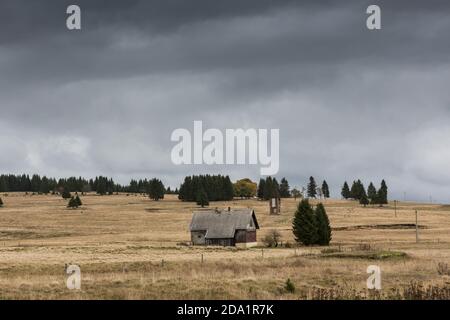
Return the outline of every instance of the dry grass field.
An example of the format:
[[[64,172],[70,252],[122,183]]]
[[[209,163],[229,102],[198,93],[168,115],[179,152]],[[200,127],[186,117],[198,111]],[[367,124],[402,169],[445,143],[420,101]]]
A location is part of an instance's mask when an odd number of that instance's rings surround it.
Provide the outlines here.
[[[399,290],[419,290],[413,282],[442,289],[447,295],[450,270],[446,270],[446,263],[450,264],[450,206],[398,202],[396,218],[392,203],[382,208],[372,207],[362,208],[353,201],[329,200],[324,201],[333,229],[333,239],[330,247],[295,247],[291,230],[291,222],[296,205],[294,199],[282,200],[282,213],[278,216],[268,216],[268,202],[252,200],[236,200],[231,203],[215,202],[210,207],[254,207],[261,227],[258,233],[259,242],[272,229],[278,229],[282,235],[283,247],[270,249],[261,247],[246,249],[207,247],[194,247],[186,245],[190,238],[188,227],[195,204],[180,202],[174,195],[156,203],[143,196],[126,195],[100,196],[90,194],[82,197],[83,206],[76,210],[65,208],[67,201],[56,195],[30,195],[10,193],[2,196],[5,206],[0,209],[0,299],[309,299],[378,297],[366,291],[367,265],[380,265],[382,272],[382,294],[393,295]],[[82,279],[81,290],[67,290],[65,267],[66,262],[80,265]],[[415,243],[415,209],[419,211],[420,241]],[[295,286],[295,291],[285,290],[285,284],[289,277]],[[424,298],[433,298],[436,293],[431,292]]]

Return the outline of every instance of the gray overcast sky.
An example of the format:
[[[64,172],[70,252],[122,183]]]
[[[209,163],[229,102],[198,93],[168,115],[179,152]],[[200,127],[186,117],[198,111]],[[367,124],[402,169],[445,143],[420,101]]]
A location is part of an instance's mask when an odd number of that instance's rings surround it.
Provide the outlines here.
[[[0,171],[6,173],[38,173],[53,176],[81,175],[88,177],[105,174],[125,184],[131,178],[159,176],[167,184],[177,187],[186,174],[219,172],[229,174],[234,179],[245,177],[259,180],[259,166],[197,167],[172,165],[170,133],[177,128],[192,129],[194,120],[202,120],[206,128],[280,128],[280,178],[286,176],[292,186],[304,186],[311,175],[329,182],[334,196],[338,196],[343,181],[361,178],[367,184],[372,180],[377,186],[384,177],[390,189],[390,198],[407,199],[428,200],[430,195],[440,202],[450,202],[450,1],[316,1],[234,0],[88,1],[0,0]],[[373,32],[365,29],[366,9],[369,4],[379,4],[382,10],[382,30]],[[82,10],[82,31],[67,31],[65,23],[68,4],[78,4]]]

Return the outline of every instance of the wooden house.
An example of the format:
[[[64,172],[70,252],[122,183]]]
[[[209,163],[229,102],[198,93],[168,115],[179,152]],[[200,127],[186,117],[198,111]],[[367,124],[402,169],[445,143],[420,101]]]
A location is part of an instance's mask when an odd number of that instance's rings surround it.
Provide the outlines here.
[[[218,209],[197,211],[194,212],[190,226],[191,238],[193,245],[207,245],[230,246],[238,246],[249,247],[257,244],[256,231],[259,227],[254,210],[249,208],[247,209],[232,209],[228,208],[228,210],[216,210]]]

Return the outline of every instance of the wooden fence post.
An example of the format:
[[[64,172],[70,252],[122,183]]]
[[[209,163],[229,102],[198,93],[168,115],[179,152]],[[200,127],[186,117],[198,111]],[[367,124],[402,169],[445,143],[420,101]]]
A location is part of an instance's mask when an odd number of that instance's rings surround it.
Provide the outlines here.
[[[416,224],[415,222],[416,226],[416,243],[420,242],[419,241],[418,226],[418,213],[416,209],[415,212],[415,220]]]

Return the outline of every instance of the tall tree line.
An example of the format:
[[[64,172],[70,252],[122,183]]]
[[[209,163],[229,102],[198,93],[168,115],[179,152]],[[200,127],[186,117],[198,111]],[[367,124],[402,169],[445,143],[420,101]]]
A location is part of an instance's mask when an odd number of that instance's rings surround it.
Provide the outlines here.
[[[276,178],[273,178],[269,176],[265,178],[266,179],[261,178],[258,185],[257,196],[259,199],[268,200],[274,198],[279,198],[281,197],[281,193],[280,186]],[[285,184],[287,184],[287,180],[285,180]]]
[[[288,181],[284,176],[281,180],[279,184],[277,180],[274,176],[273,178],[269,176],[265,178],[266,179],[261,178],[258,185],[257,196],[259,199],[268,200],[274,198],[287,198],[291,197],[291,193],[290,186]]]
[[[233,184],[228,176],[218,175],[194,175],[185,177],[184,182],[180,185],[179,192],[179,199],[185,201],[193,201],[198,202],[200,197],[202,200],[202,204],[210,201],[225,201],[232,200],[234,195],[234,188]]]
[[[137,181],[132,179],[130,184],[125,186],[115,183],[112,178],[101,176],[89,180],[81,177],[74,177],[55,179],[35,174],[30,177],[30,175],[22,174],[23,175],[2,174],[0,177],[0,192],[30,192],[47,194],[51,192],[57,192],[61,193],[66,192],[96,192],[101,195],[110,194],[117,192],[142,193],[147,193],[153,198],[162,198],[161,194],[165,189],[161,181],[156,179],[147,180],[147,179]]]
[[[347,182],[344,182],[341,192],[342,197],[345,199],[353,199],[358,201],[365,206],[369,204],[376,205],[376,204],[381,206],[388,203],[388,188],[386,183],[384,179],[381,181],[380,188],[377,190],[371,181],[369,185],[366,192],[364,185],[359,178],[357,181],[353,181],[351,188],[349,186]]]
[[[297,197],[300,195],[299,191],[296,189],[290,189],[289,183],[286,178],[283,177],[279,184],[276,178],[267,177],[264,179],[260,179],[257,192],[257,197],[264,200],[268,200],[272,198],[288,198],[292,196]],[[307,186],[307,196],[310,198],[315,198],[318,196],[326,198],[330,198],[330,192],[328,184],[325,180],[322,183],[321,187],[318,187],[314,178],[315,177],[310,177],[309,182]]]

